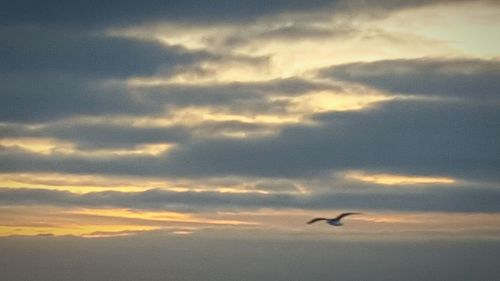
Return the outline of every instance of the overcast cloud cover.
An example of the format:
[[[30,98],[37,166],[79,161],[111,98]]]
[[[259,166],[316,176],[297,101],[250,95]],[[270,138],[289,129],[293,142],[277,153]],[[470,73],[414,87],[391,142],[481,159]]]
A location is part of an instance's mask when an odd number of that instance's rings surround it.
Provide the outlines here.
[[[172,256],[143,254],[153,271],[137,268],[152,280],[160,280],[159,264],[173,260],[172,280],[207,280],[203,275],[220,280],[257,280],[292,280],[261,263],[253,263],[255,271],[221,270],[230,253],[221,246],[249,231],[241,251],[251,251],[250,244],[262,250],[238,258],[236,263],[249,264],[268,255],[265,239],[300,239],[296,253],[277,245],[275,258],[303,254],[310,258],[300,270],[310,280],[327,280],[325,257],[341,262],[325,249],[348,251],[347,246],[338,244],[356,237],[366,242],[346,258],[361,266],[380,253],[388,259],[366,271],[368,275],[354,276],[351,266],[341,272],[341,280],[397,280],[406,279],[408,266],[393,257],[416,250],[404,241],[438,240],[422,245],[427,250],[445,249],[442,256],[471,255],[498,243],[500,224],[500,52],[485,52],[500,44],[500,6],[497,1],[444,0],[440,1],[278,1],[76,1],[18,1],[0,2],[0,213],[0,235],[1,261],[12,255],[10,271],[1,273],[8,280],[26,280],[21,263],[24,259],[29,272],[47,280],[127,280],[118,268],[132,258],[127,253],[137,246],[141,251],[163,241],[180,240],[193,254],[183,252],[178,245],[165,245],[187,262],[194,260],[200,267],[193,273]],[[74,256],[73,250],[63,251],[63,244],[76,249],[87,243],[83,237],[105,237],[117,245],[131,239],[122,261],[110,257],[121,252],[114,248],[106,252],[94,249],[87,255],[113,267],[88,279],[65,275],[83,261],[67,262],[66,269],[51,277],[47,269],[59,259],[48,259],[35,270],[37,256],[26,254],[26,246],[34,245],[52,256]],[[477,267],[457,275],[453,270],[460,261],[452,258],[425,280],[488,280],[496,272],[488,261],[498,256],[493,253],[478,257]],[[303,222],[314,215],[329,216],[345,210],[362,211],[365,215],[352,219],[352,228],[343,227],[338,238],[332,238],[328,228],[303,228]],[[379,238],[399,234],[394,252],[387,252]],[[410,260],[429,269],[425,251],[416,251]],[[301,259],[294,257],[276,267],[295,268]],[[381,276],[382,267],[396,268],[395,276]],[[193,243],[218,240],[208,249]],[[328,241],[328,248],[319,248],[312,240]],[[469,246],[456,246],[455,239],[466,240]],[[316,255],[307,254],[309,246],[319,251]],[[104,241],[94,240],[91,250]],[[472,223],[461,225],[462,216]]]

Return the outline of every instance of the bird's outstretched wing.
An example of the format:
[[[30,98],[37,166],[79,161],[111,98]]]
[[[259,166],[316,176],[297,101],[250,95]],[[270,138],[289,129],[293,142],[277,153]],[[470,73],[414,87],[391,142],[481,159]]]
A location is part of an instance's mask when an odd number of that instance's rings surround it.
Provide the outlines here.
[[[315,218],[307,222],[307,224],[311,224],[317,222],[317,221],[328,220],[325,218]]]
[[[346,213],[342,213],[335,218],[335,220],[339,220],[343,218],[344,217],[352,215],[360,214],[362,213],[356,212],[348,212]]]

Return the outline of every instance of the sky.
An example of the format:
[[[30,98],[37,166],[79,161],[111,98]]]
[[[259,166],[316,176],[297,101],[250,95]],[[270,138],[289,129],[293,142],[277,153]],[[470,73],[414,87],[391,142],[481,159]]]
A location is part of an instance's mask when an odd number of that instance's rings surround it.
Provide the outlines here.
[[[492,260],[500,258],[500,20],[500,2],[492,0],[411,0],[211,1],[50,1],[0,1],[0,259],[7,269],[0,270],[0,279],[13,280],[126,280],[331,280],[331,270],[342,280],[487,280],[499,274]],[[333,217],[348,210],[363,213],[346,218],[344,227],[304,223],[314,217]]]

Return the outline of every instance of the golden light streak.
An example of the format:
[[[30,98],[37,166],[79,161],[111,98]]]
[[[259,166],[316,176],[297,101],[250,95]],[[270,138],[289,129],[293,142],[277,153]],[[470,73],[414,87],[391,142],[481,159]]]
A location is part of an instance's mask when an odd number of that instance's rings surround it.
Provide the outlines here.
[[[209,192],[232,193],[257,193],[261,194],[282,193],[296,193],[305,194],[309,193],[308,189],[296,183],[297,190],[277,190],[257,188],[257,186],[261,181],[253,179],[247,179],[243,181],[240,179],[205,179],[201,181],[184,179],[172,180],[157,178],[132,177],[116,176],[82,175],[51,173],[6,173],[0,175],[0,186],[3,188],[18,188],[45,189],[63,191],[68,191],[79,194],[91,192],[113,191],[124,192],[139,192],[154,189],[158,189],[173,192]]]
[[[216,189],[217,192],[224,193],[232,193],[239,194],[237,193],[244,194],[253,193],[266,194],[270,194],[271,192],[263,190],[245,189],[244,185],[240,187],[221,187]]]
[[[212,225],[254,225],[254,223],[237,220],[225,220],[218,218],[208,219],[210,218],[199,217],[194,214],[163,211],[151,211],[137,210],[118,208],[114,208],[112,209],[80,209],[67,212],[70,214],[87,215],[102,216],[114,218],[123,218],[147,220],[151,222],[180,223],[197,225],[201,224]]]
[[[175,231],[171,232],[172,234],[181,235],[188,235],[193,234],[193,231],[187,231],[183,230],[181,231]]]
[[[151,125],[162,126],[181,125],[189,127],[202,126],[203,123],[209,121],[219,122],[230,121],[238,121],[251,124],[260,124],[269,126],[271,129],[277,125],[295,124],[303,121],[303,117],[302,114],[289,113],[285,114],[260,114],[252,112],[226,112],[208,107],[185,107],[177,109],[172,109],[168,115],[159,117],[139,117],[133,121],[133,125],[142,126],[147,124]]]
[[[345,176],[349,179],[378,184],[385,185],[422,185],[445,184],[453,184],[457,182],[455,179],[447,177],[416,176],[407,175],[389,174],[372,174],[360,172],[348,172]]]
[[[106,237],[113,236],[122,235],[126,233],[150,231],[160,229],[157,227],[139,226],[127,225],[117,225],[95,226],[68,225],[63,227],[35,227],[31,226],[23,227],[10,227],[0,226],[0,237],[13,236],[37,236],[42,235],[65,236],[72,235],[70,236],[91,237],[100,237],[94,233],[107,233]]]
[[[104,157],[115,156],[138,155],[149,155],[156,156],[166,152],[173,147],[173,145],[164,143],[152,144],[144,144],[128,149],[101,149],[79,150],[74,143],[48,138],[4,138],[0,140],[0,145],[7,148],[20,149],[33,153],[45,155],[52,155],[56,154],[65,155]]]
[[[39,206],[18,206],[14,207],[0,207],[0,237],[5,236],[21,235],[25,236],[48,235],[60,236],[67,235],[86,237],[96,237],[130,235],[139,232],[177,228],[177,231],[193,231],[203,226],[218,227],[229,226],[233,227],[256,226],[254,222],[216,218],[208,218],[193,214],[162,211],[151,211],[120,209],[60,208]]]
[[[305,114],[313,112],[338,111],[360,110],[374,103],[391,99],[391,97],[380,94],[376,94],[358,95],[334,93],[326,91],[321,91],[313,94],[303,95],[293,99],[293,105],[294,103],[293,111],[302,112]]]
[[[73,211],[69,211],[68,213],[75,214],[91,215],[104,216],[126,218],[144,219],[153,220],[158,220],[163,221],[163,220],[184,222],[189,221],[195,221],[192,216],[193,215],[188,214],[172,212],[160,211],[151,211],[135,210],[120,208],[115,208],[113,209],[78,209]]]
[[[126,149],[102,149],[84,150],[72,149],[62,150],[58,152],[68,155],[80,156],[85,157],[105,157],[122,156],[145,155],[157,156],[161,154],[166,152],[174,146],[173,144],[144,144],[134,147]]]
[[[120,155],[118,156],[133,155],[148,155],[157,156],[166,152],[175,145],[169,144],[142,144],[144,145],[139,145],[135,148],[131,149],[104,149],[96,150],[87,152],[87,155],[105,156]]]
[[[276,115],[257,114],[255,115],[251,114],[245,115],[241,115],[226,113],[219,113],[209,110],[202,114],[203,120],[210,121],[239,121],[251,123],[261,123],[280,124],[284,124],[297,123],[301,120],[296,116]]]
[[[51,173],[10,173],[5,174],[0,174],[0,185],[5,188],[24,188],[47,189],[65,191],[70,191],[76,193],[97,192],[106,190],[110,191],[131,192],[143,191],[155,187],[164,188],[166,189],[172,185],[167,181],[130,178],[111,177],[88,175],[74,175]]]
[[[60,152],[68,150],[73,150],[75,146],[71,143],[50,138],[2,138],[0,141],[0,145],[9,148],[17,148],[25,150],[30,152],[42,154],[49,155],[55,152]]]

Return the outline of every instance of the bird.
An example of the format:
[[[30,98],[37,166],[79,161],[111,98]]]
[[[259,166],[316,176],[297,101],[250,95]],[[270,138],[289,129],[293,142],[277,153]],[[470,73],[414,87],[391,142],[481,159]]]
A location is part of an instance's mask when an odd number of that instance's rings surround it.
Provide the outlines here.
[[[307,224],[311,224],[316,222],[319,221],[323,221],[323,219],[327,223],[333,226],[342,226],[341,219],[347,216],[359,214],[361,214],[362,213],[354,212],[345,212],[347,213],[342,213],[336,217],[334,218],[314,218],[307,222]]]

